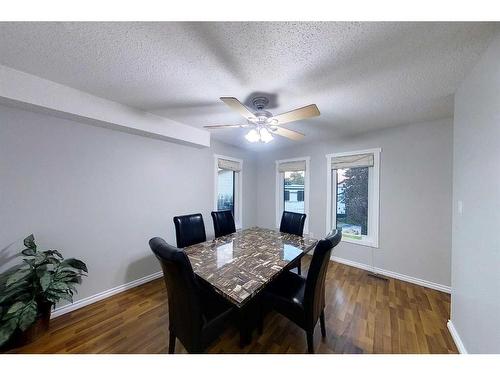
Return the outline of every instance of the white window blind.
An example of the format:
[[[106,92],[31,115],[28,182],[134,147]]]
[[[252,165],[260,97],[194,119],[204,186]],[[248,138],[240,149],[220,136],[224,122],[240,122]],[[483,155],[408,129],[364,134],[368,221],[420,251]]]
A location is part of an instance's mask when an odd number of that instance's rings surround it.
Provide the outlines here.
[[[241,163],[237,161],[230,160],[218,158],[218,168],[227,170],[231,170],[236,172],[240,172],[241,170]]]
[[[306,161],[304,160],[299,160],[301,161],[285,162],[281,163],[278,165],[278,169],[280,173],[285,172],[301,171],[305,171],[306,169]]]
[[[351,155],[332,157],[331,162],[331,169],[344,169],[349,168],[370,167],[374,167],[374,157],[373,153],[366,153],[362,154]]]

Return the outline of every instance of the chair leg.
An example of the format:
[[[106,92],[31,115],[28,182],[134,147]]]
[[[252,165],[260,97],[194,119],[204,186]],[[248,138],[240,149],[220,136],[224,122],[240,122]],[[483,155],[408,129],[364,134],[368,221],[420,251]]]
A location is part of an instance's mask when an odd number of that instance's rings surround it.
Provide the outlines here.
[[[306,331],[307,339],[308,353],[310,354],[314,354],[314,342],[313,338],[314,330],[312,329]]]
[[[169,354],[173,354],[175,353],[175,349],[176,337],[172,332],[173,331],[170,331],[169,338],[169,349],[168,347]]]
[[[300,275],[301,275],[301,259],[298,260],[297,269],[297,274]]]
[[[320,315],[320,319],[321,333],[323,338],[327,337],[326,336],[326,333],[325,318],[324,310],[323,310]]]

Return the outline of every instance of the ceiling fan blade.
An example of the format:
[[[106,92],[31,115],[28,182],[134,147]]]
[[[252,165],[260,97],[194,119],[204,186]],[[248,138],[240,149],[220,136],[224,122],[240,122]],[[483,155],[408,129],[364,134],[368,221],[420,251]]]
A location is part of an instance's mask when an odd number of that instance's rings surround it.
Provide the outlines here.
[[[296,109],[273,117],[273,119],[277,120],[280,125],[282,124],[313,117],[321,115],[318,108],[315,104],[312,104],[307,106]]]
[[[237,99],[233,97],[221,97],[220,99],[233,110],[237,112],[247,119],[255,117],[254,113],[253,113]]]
[[[246,128],[252,126],[248,124],[243,124],[241,125],[220,125],[204,126],[204,128],[211,129],[220,129],[237,128]]]
[[[299,132],[295,131],[285,128],[278,126],[273,127],[277,129],[271,130],[273,134],[275,134],[291,139],[295,141],[301,140],[305,135]]]

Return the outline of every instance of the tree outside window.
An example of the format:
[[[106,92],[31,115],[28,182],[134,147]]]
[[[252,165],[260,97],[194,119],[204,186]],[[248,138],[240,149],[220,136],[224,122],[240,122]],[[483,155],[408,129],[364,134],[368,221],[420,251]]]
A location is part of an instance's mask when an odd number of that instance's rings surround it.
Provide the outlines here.
[[[369,174],[368,167],[363,167],[359,168],[337,169],[337,227],[341,227],[345,236],[360,239],[362,235],[367,235],[368,231],[368,180]]]

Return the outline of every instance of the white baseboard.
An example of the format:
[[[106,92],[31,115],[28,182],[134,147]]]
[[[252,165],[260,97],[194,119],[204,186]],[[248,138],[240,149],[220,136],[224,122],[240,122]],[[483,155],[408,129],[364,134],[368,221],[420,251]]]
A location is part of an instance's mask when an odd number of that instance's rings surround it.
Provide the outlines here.
[[[58,307],[51,313],[51,318],[55,318],[62,315],[99,301],[119,293],[161,277],[162,273],[161,271],[107,290],[74,302],[74,303]],[[447,286],[409,276],[375,267],[375,271],[383,275],[412,283],[449,293],[451,292],[451,288]],[[365,270],[372,271],[372,267],[368,265],[333,256],[332,255],[331,260],[344,264]]]
[[[448,320],[447,325],[448,329],[457,348],[460,354],[468,354],[468,353],[458,333],[451,320]]]
[[[51,319],[81,308],[119,293],[140,285],[148,282],[158,278],[162,276],[162,271],[155,273],[124,284],[118,286],[104,291],[88,297],[78,300],[73,303],[58,307],[53,311],[51,315]]]
[[[373,268],[369,265],[364,264],[338,257],[332,256],[331,260],[344,264],[365,270],[370,271],[374,271],[382,275],[397,279],[419,285],[447,293],[451,293],[451,287],[433,282],[398,273],[391,271],[375,267]]]

